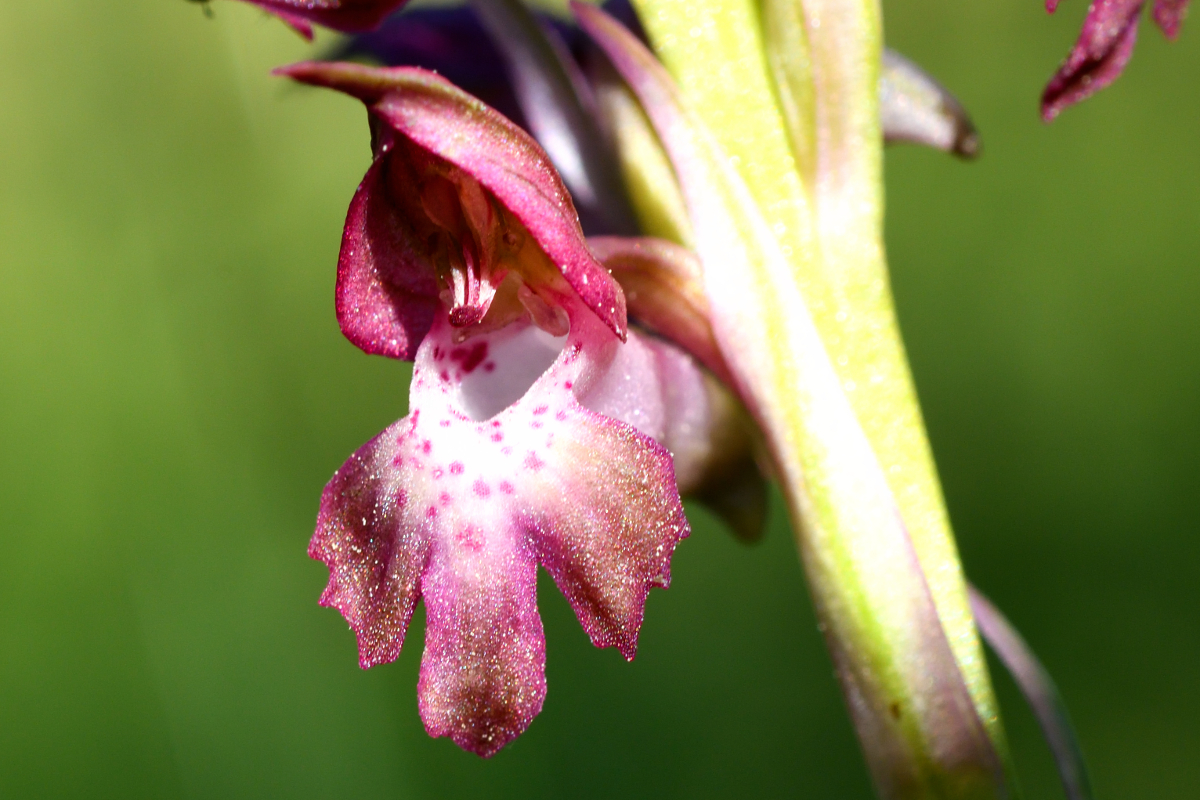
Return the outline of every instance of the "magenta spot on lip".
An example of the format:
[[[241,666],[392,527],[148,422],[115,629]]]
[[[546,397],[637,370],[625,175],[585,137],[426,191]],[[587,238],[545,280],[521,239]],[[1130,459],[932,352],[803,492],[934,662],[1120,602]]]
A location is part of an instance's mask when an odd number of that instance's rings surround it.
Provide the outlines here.
[[[486,359],[488,351],[488,342],[479,341],[469,348],[456,348],[449,353],[452,360],[461,361],[462,372],[469,375]]]
[[[436,467],[431,471],[431,475],[433,479],[439,479],[444,474],[442,469],[440,467]]]
[[[464,471],[464,465],[460,462],[455,461],[450,466],[450,473],[453,475],[461,475]]]
[[[524,466],[528,469],[536,471],[543,467],[544,463],[533,451],[529,452],[524,461]]]
[[[539,415],[544,414],[549,410],[547,405],[540,405],[535,407],[532,413],[535,415]]]
[[[426,513],[426,517],[431,519],[437,517],[437,510],[436,506],[430,506]]]
[[[500,449],[502,454],[507,456],[512,454],[512,448],[508,446],[505,446]]]
[[[511,495],[515,492],[513,485],[507,481],[502,481],[499,485],[499,489],[502,493]]]
[[[440,427],[446,428],[451,426],[452,423],[451,420],[443,419],[439,421]]]
[[[442,492],[439,497],[439,503],[443,506],[449,506],[452,501],[451,495],[447,492]]]
[[[441,350],[440,346],[435,346],[433,352],[433,358],[435,361],[439,361],[443,359],[444,355],[443,351]]]
[[[489,486],[483,480],[476,480],[472,487],[475,494],[480,497],[486,497],[490,496],[491,491]]]
[[[407,505],[408,497],[405,491],[402,490],[397,493],[396,500],[396,504],[397,508],[403,509]]]
[[[496,367],[495,362],[488,362],[483,365],[484,372],[490,373],[494,371]]]
[[[503,438],[503,434],[499,432],[494,432],[496,433],[491,434],[491,441],[496,442],[500,442]]]
[[[431,452],[431,440],[424,440],[422,444],[422,452],[427,455]]]
[[[491,422],[491,426],[495,428],[499,428],[501,426],[501,422],[498,420],[492,420]]]
[[[540,420],[536,420],[531,423],[531,427],[535,429],[539,429],[544,426]]]
[[[440,372],[439,376],[443,382],[449,382],[450,378],[449,371],[444,370]]]
[[[464,546],[474,550],[480,549],[483,543],[480,529],[472,525],[468,525],[456,532],[455,537],[456,542]]]
[[[399,468],[403,466],[404,460],[401,455],[397,455],[392,462],[392,467]]]
[[[556,420],[561,421],[565,421],[567,418],[567,413],[565,410],[561,410],[555,414]]]
[[[565,381],[563,385],[565,389],[571,390],[573,386],[573,382],[571,381]]]

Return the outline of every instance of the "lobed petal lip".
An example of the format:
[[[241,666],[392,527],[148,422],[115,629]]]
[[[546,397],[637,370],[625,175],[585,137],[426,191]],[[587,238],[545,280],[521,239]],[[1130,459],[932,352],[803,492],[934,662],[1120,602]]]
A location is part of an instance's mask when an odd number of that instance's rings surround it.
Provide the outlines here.
[[[588,249],[571,197],[546,154],[536,141],[512,122],[434,73],[412,67],[374,68],[351,63],[310,61],[279,68],[274,72],[301,82],[336,89],[364,101],[371,115],[408,140],[463,170],[490,191],[527,229],[570,286],[611,331],[624,341],[627,334],[625,298],[616,282]]]
[[[526,729],[540,709],[545,695],[545,645],[537,609],[534,575],[539,562],[551,573],[595,645],[616,648],[629,660],[635,654],[649,588],[668,585],[673,548],[690,532],[677,490],[672,455],[645,432],[586,405],[589,390],[600,387],[627,347],[576,298],[567,304],[572,328],[549,365],[518,400],[497,413],[470,405],[466,392],[496,387],[469,382],[500,375],[506,359],[503,344],[525,333],[542,342],[547,334],[524,322],[456,344],[446,309],[441,309],[416,354],[409,414],[348,459],[326,488],[310,554],[328,564],[331,575],[321,603],[339,609],[356,633],[363,668],[397,658],[416,601],[427,602],[426,648],[418,688],[422,718],[431,736],[448,736],[463,748],[488,758]]]

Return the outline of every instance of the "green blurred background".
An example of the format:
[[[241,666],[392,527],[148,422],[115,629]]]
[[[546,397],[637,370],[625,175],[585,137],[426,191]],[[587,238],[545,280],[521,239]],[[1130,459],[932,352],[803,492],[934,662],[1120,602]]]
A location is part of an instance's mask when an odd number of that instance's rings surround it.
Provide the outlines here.
[[[2,797],[154,798],[763,797],[870,798],[871,791],[818,634],[778,501],[763,545],[741,548],[705,513],[693,509],[694,535],[676,553],[673,589],[652,594],[637,661],[591,648],[562,598],[545,582],[540,593],[548,640],[548,702],[528,733],[488,763],[424,734],[414,702],[423,615],[398,663],[360,672],[352,636],[336,612],[316,606],[327,571],[304,555],[322,485],[348,454],[405,410],[407,368],[361,354],[338,334],[331,294],[343,212],[369,158],[364,114],[355,102],[269,78],[270,67],[314,52],[280,24],[241,4],[217,2],[213,21],[183,0],[5,0],[0,6],[0,789]],[[1035,113],[1039,89],[1071,44],[1086,6],[1078,0],[1048,18],[1037,3],[885,2],[888,41],[944,79],[973,113],[984,134],[985,158],[972,166],[914,148],[888,151],[888,240],[902,322],[969,575],[1009,613],[1052,670],[1074,714],[1100,797],[1195,798],[1200,790],[1200,633],[1196,590],[1200,564],[1200,270],[1200,50],[1194,25],[1172,46],[1147,25],[1127,76],[1047,128]],[[1048,752],[1007,677],[996,678],[1027,798],[1060,797]]]

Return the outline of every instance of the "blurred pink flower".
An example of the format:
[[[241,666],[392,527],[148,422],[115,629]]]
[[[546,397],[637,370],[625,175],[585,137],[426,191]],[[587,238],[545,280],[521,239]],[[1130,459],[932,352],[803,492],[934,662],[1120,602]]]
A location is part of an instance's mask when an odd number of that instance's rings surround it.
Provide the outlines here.
[[[1146,0],[1094,0],[1090,6],[1079,38],[1064,62],[1045,88],[1042,98],[1041,111],[1044,120],[1051,121],[1065,108],[1081,101],[1109,85],[1119,77],[1131,57],[1136,40],[1140,12]],[[1169,40],[1175,39],[1187,10],[1188,0],[1155,0],[1153,11],[1154,20]],[[1059,0],[1046,0],[1047,10],[1052,13],[1056,10]]]

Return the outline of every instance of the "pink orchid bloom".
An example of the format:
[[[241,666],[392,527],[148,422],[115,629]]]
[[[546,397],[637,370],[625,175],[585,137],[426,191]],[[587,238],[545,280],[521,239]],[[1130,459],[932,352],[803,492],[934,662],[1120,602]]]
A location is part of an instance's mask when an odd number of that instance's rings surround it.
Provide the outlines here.
[[[1090,6],[1079,38],[1064,62],[1045,88],[1042,98],[1041,113],[1045,121],[1053,120],[1064,108],[1079,102],[1111,84],[1120,76],[1133,53],[1140,14],[1146,0],[1094,0]],[[1175,40],[1187,9],[1188,0],[1155,0],[1153,11],[1154,20],[1169,40]],[[1046,9],[1052,13],[1056,10],[1059,0],[1046,0]]]
[[[404,5],[408,0],[244,0],[258,6],[277,16],[310,41],[313,36],[312,23],[343,32],[360,32],[374,29],[390,14]]]
[[[396,659],[417,600],[427,604],[427,632],[418,690],[422,718],[431,736],[449,736],[461,747],[489,757],[528,726],[545,699],[543,632],[535,597],[536,567],[542,564],[565,594],[594,644],[634,657],[648,588],[668,585],[672,550],[688,532],[677,485],[698,486],[715,452],[705,444],[726,416],[709,379],[682,349],[627,329],[624,293],[584,240],[571,199],[543,150],[512,122],[434,74],[417,68],[376,69],[350,64],[308,62],[279,70],[298,81],[339,89],[368,105],[375,158],[349,208],[339,263],[336,310],[344,334],[365,352],[415,360],[408,415],[354,453],[325,488],[310,554],[331,568],[322,604],[339,609],[356,633],[363,668]],[[639,259],[677,258],[671,245],[604,240],[596,246],[634,273]],[[693,313],[663,312],[659,324],[702,344],[707,331]]]

